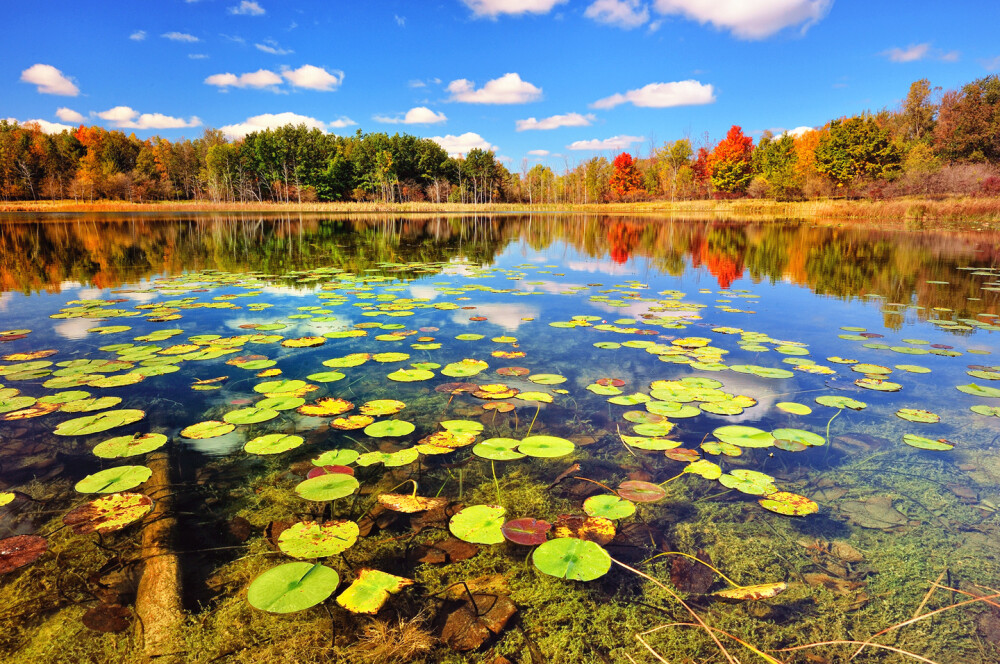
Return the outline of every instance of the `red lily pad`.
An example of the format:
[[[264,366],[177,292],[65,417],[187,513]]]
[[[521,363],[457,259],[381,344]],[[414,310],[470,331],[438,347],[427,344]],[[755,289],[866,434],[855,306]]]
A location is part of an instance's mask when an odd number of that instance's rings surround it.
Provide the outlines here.
[[[35,535],[18,535],[0,539],[0,574],[7,573],[34,562],[47,550],[47,538]]]
[[[648,482],[633,480],[628,480],[619,485],[617,492],[620,497],[636,502],[654,502],[660,500],[665,497],[666,491],[659,485]]]
[[[530,546],[536,546],[546,541],[548,532],[553,525],[545,521],[529,517],[508,520],[501,528],[501,531],[506,538],[515,543]]]
[[[327,466],[317,467],[310,470],[307,475],[307,480],[321,475],[341,473],[340,474],[354,475],[355,473],[353,469],[347,466],[339,465],[329,465]]]

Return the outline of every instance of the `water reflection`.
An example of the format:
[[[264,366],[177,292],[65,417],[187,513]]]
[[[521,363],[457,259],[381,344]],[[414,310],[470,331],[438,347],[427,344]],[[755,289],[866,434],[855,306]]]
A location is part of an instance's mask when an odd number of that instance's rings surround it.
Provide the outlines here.
[[[921,317],[974,317],[995,312],[1000,289],[971,270],[956,270],[969,265],[996,265],[1000,260],[1000,233],[890,230],[868,226],[833,227],[791,222],[753,223],[669,220],[652,217],[512,214],[488,216],[392,216],[382,215],[259,217],[242,215],[96,217],[40,222],[30,217],[0,224],[0,291],[59,292],[72,283],[99,290],[156,276],[203,269],[280,274],[327,264],[353,272],[386,271],[386,263],[450,261],[462,256],[475,263],[492,263],[502,252],[520,245],[532,250],[545,250],[560,242],[590,260],[571,260],[565,266],[571,269],[618,277],[644,268],[679,276],[689,267],[709,274],[721,289],[743,280],[795,283],[820,294],[849,299],[875,293],[893,302],[923,306]],[[896,330],[903,322],[902,315],[886,312],[885,325]],[[395,276],[416,277],[427,273],[407,268],[389,268]],[[547,288],[566,289],[560,282]]]

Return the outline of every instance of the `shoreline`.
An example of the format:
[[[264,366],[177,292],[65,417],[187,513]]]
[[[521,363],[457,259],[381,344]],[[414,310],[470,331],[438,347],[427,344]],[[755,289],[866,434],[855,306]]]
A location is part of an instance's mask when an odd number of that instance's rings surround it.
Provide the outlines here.
[[[0,202],[0,213],[131,213],[142,212],[165,213],[409,213],[452,214],[488,213],[522,213],[655,214],[687,217],[797,219],[823,221],[883,221],[906,222],[917,227],[926,222],[942,222],[1000,227],[1000,197],[957,197],[943,199],[909,198],[880,201],[864,200],[825,200],[782,202],[758,199],[676,201],[656,201],[631,203],[575,204],[494,204],[480,205],[449,203],[373,203],[365,202],[305,203],[215,203],[207,201],[162,201],[143,203],[120,201],[79,202],[70,200]]]

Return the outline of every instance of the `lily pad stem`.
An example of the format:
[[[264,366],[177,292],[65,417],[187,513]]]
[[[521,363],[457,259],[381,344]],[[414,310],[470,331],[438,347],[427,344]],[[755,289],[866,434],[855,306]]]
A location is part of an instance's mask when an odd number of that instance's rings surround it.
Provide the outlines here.
[[[833,446],[830,439],[830,428],[833,421],[837,416],[843,412],[844,408],[839,408],[835,414],[831,417],[826,426],[826,431],[825,435],[826,441],[826,450],[824,454],[824,463],[828,456],[830,448]]]
[[[530,435],[533,426],[537,418],[540,411],[541,404],[540,401],[536,408],[536,412],[531,422],[527,431],[526,436]]]
[[[497,478],[495,472],[495,464],[494,460],[491,460],[491,467],[492,475],[496,491],[497,497],[497,504],[500,505],[501,503],[501,495],[499,486]]]

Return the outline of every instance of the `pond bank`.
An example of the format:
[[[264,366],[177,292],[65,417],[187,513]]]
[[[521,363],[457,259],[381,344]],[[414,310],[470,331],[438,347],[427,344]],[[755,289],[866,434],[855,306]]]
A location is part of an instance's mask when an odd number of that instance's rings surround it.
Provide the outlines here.
[[[903,220],[915,224],[942,222],[982,225],[1000,225],[1000,197],[955,197],[946,199],[909,198],[880,201],[866,200],[824,200],[783,202],[759,199],[676,201],[662,201],[576,205],[570,204],[501,204],[479,205],[448,203],[384,203],[362,202],[326,203],[216,203],[208,201],[163,201],[144,203],[117,201],[80,202],[68,200],[54,201],[13,201],[0,203],[0,212],[41,212],[64,213],[89,212],[330,212],[460,213],[479,212],[573,211],[605,214],[644,213],[668,214],[686,217],[803,219],[821,221],[848,220]]]

